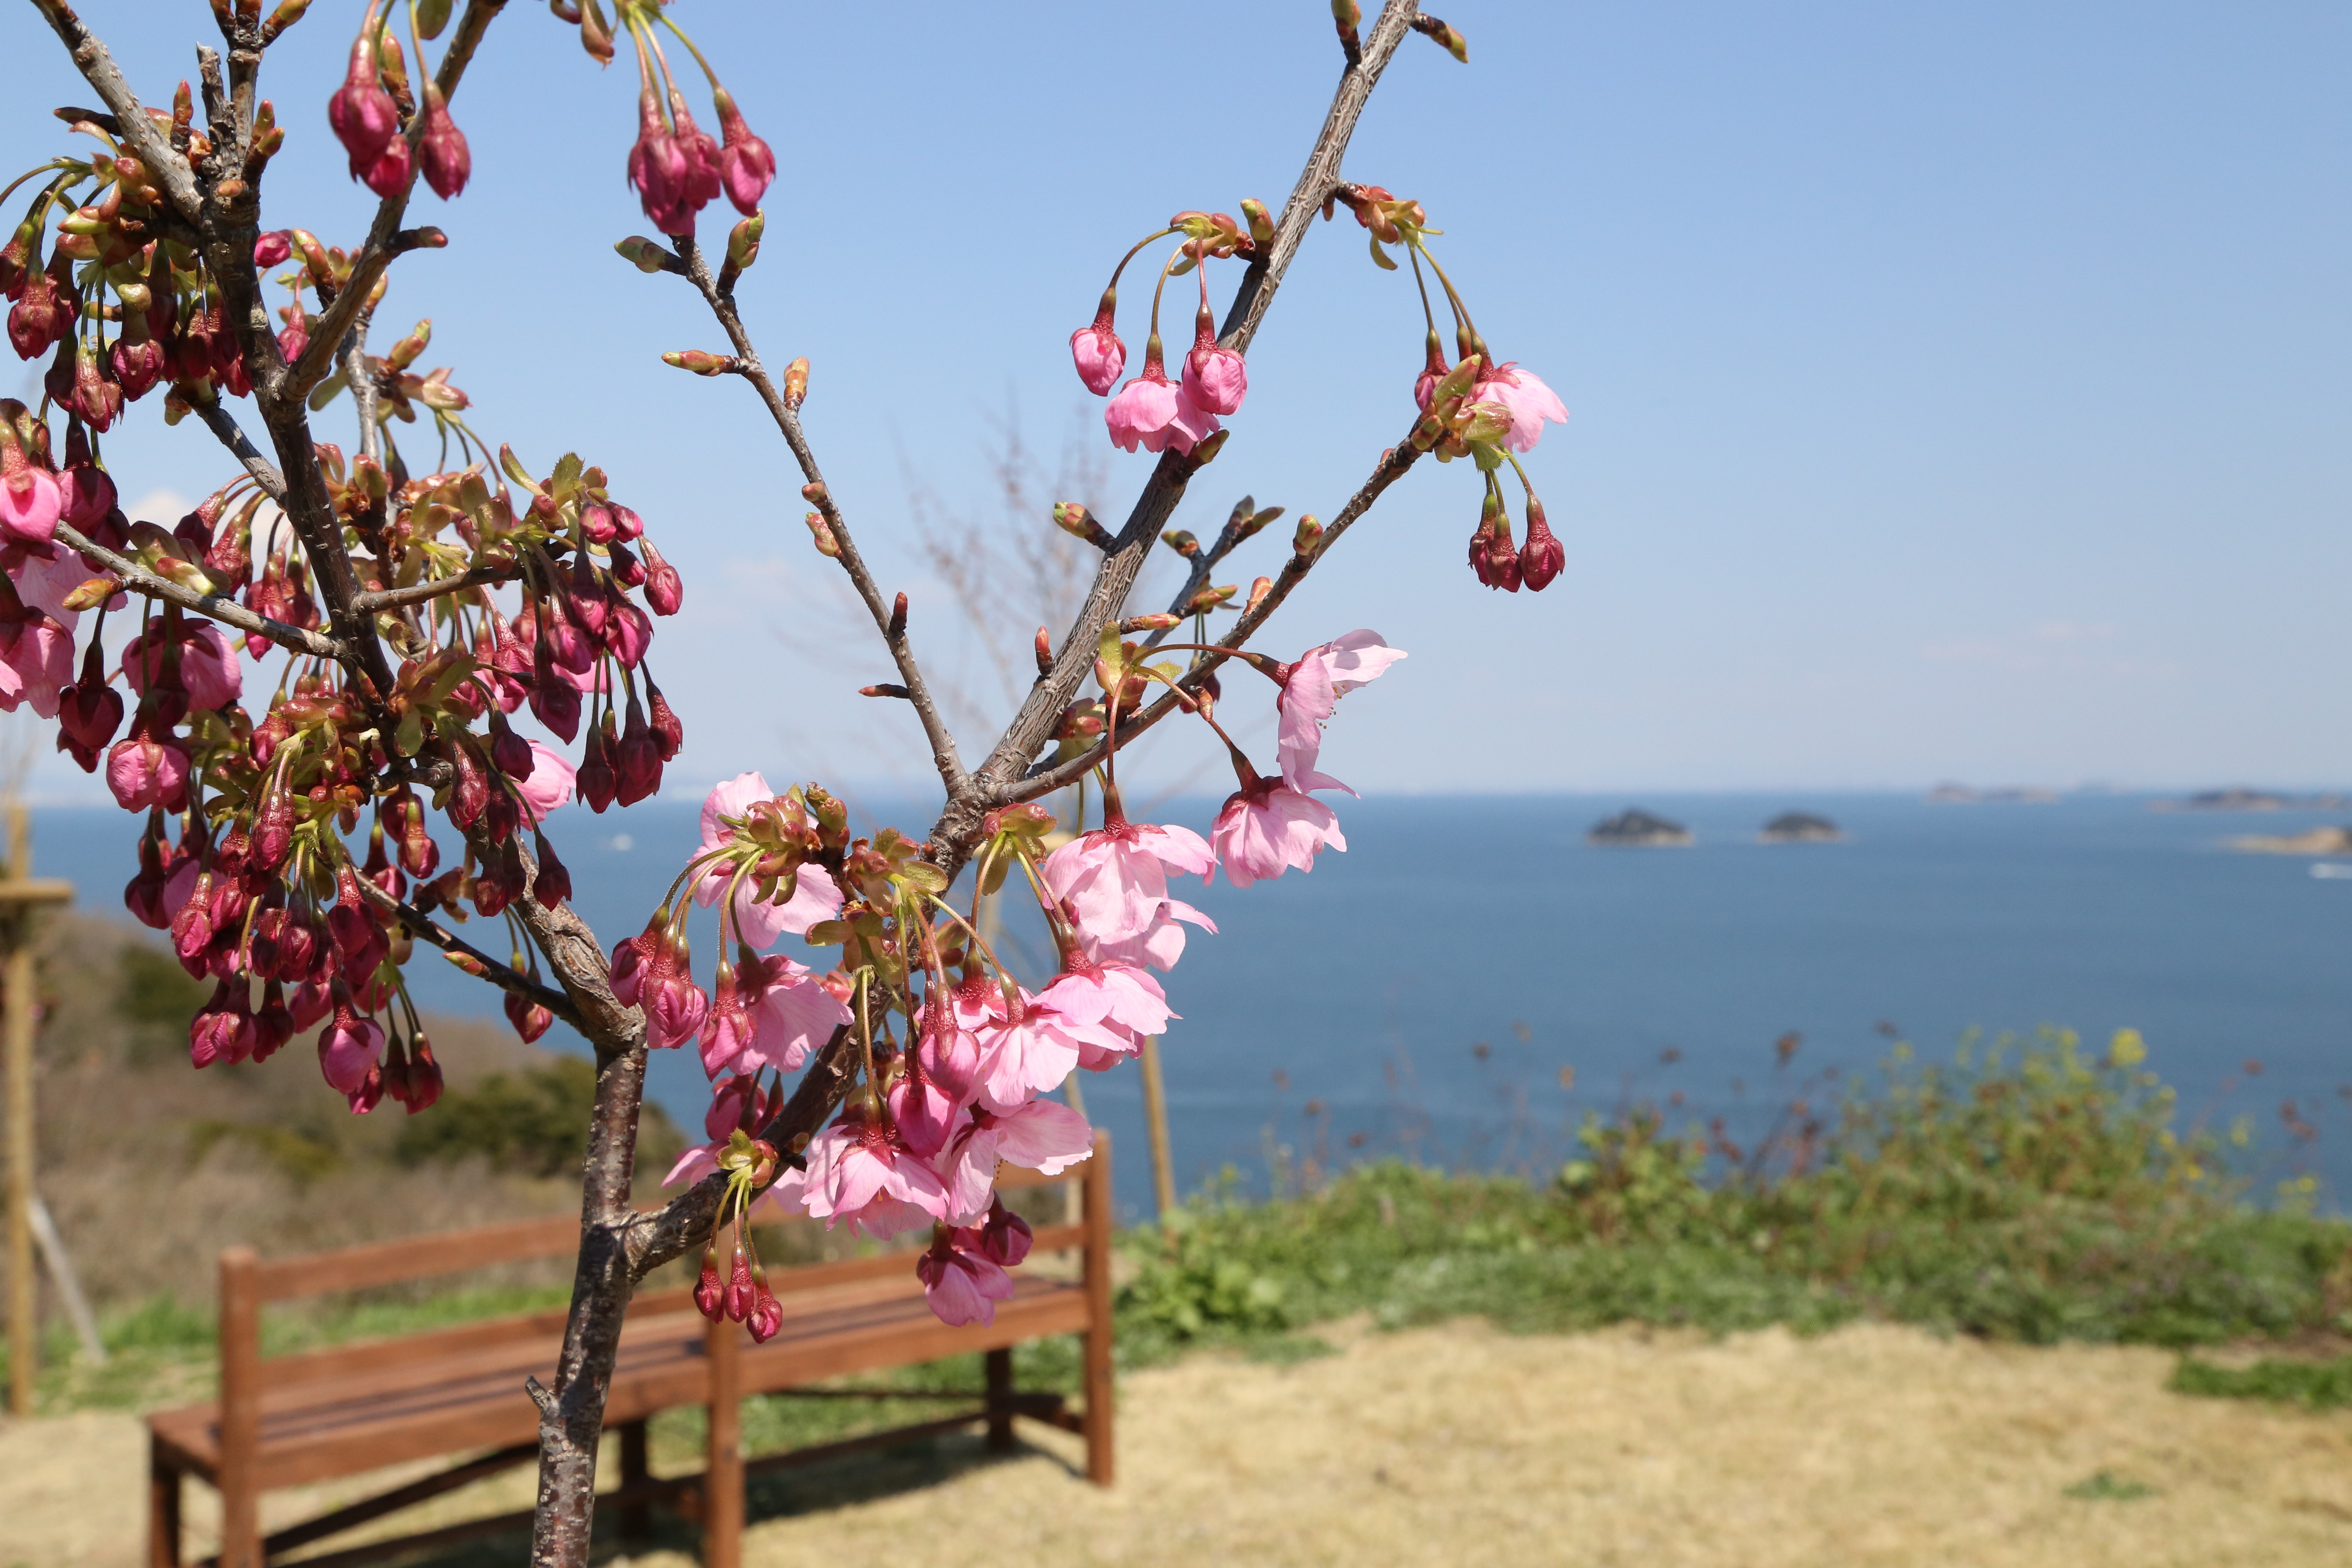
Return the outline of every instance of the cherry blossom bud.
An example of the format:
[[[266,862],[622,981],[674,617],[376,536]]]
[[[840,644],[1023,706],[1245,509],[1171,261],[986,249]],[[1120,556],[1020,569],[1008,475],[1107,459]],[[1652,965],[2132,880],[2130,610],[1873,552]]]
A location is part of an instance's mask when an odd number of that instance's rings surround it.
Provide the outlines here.
[[[715,1242],[706,1247],[694,1291],[694,1299],[698,1308],[706,1318],[714,1322],[722,1321],[724,1317],[724,1287],[718,1268],[716,1246]]]
[[[724,143],[719,158],[719,174],[730,203],[747,216],[755,213],[761,198],[776,174],[776,159],[767,143],[750,130],[725,89],[714,88],[714,97]]]
[[[810,372],[810,363],[805,356],[796,357],[786,368],[783,388],[783,398],[788,409],[797,411],[804,401],[807,392]]]
[[[537,867],[532,894],[544,909],[553,910],[572,897],[572,886],[569,872],[543,835],[534,830],[534,847]]]
[[[812,511],[805,514],[804,521],[812,532],[814,541],[821,554],[836,559],[841,555],[840,545],[821,513]]]
[[[746,1320],[746,1325],[756,1343],[763,1343],[780,1331],[782,1321],[782,1309],[780,1301],[767,1288],[761,1271],[754,1266],[755,1298],[752,1309]]]
[[[330,100],[329,111],[331,125],[348,153],[350,174],[354,179],[367,175],[383,156],[390,142],[396,138],[398,110],[392,97],[381,85],[375,43],[375,10],[372,5],[363,17],[361,32],[352,49],[345,83]]]
[[[1052,512],[1053,521],[1066,531],[1108,552],[1115,546],[1115,540],[1091,515],[1086,507],[1076,502],[1063,501],[1055,503]]]
[[[1294,555],[1301,560],[1311,561],[1318,546],[1324,531],[1319,520],[1309,514],[1301,517],[1295,529],[1293,545]]]
[[[677,614],[682,602],[682,581],[676,569],[669,564],[648,539],[641,543],[646,576],[645,594],[646,604],[656,614],[667,616]]]
[[[581,799],[595,813],[602,814],[612,805],[619,784],[611,753],[616,744],[612,713],[605,711],[599,725],[591,729],[583,749],[583,757],[574,783]]]
[[[256,268],[265,269],[279,265],[290,258],[293,248],[289,231],[280,230],[261,234],[257,240],[254,254]],[[145,303],[143,300],[139,303],[143,310]]]
[[[524,1044],[535,1043],[551,1025],[554,1017],[549,1009],[530,1002],[521,994],[509,991],[504,996],[503,1008],[509,1022]]]
[[[1239,205],[1254,242],[1262,245],[1270,243],[1275,237],[1275,226],[1265,204],[1255,198],[1244,198]]]
[[[1520,574],[1529,592],[1539,592],[1552,582],[1564,567],[1564,548],[1549,528],[1540,499],[1529,495],[1527,510],[1528,531],[1526,542],[1518,556]]]
[[[414,171],[412,153],[405,137],[395,136],[386,143],[384,150],[362,178],[367,187],[380,196],[390,198],[403,195],[408,188]]]
[[[436,83],[429,78],[425,80],[424,105],[425,129],[419,149],[425,181],[443,200],[453,199],[462,192],[470,176],[470,154],[466,137],[450,118],[442,94]]]
[[[658,754],[665,764],[674,759],[682,744],[682,725],[659,689],[648,677],[646,683],[650,723],[658,745]]]
[[[502,715],[494,713],[488,721],[492,740],[491,759],[499,772],[511,781],[520,783],[530,777],[536,766],[536,754],[529,743],[514,731]]]
[[[382,1073],[379,1059],[383,1045],[383,1032],[373,1020],[358,1017],[347,998],[336,1003],[331,1022],[319,1036],[318,1051],[322,1075],[330,1085],[347,1096],[355,1115],[373,1110],[382,1094]]]
[[[656,794],[663,775],[659,742],[653,731],[636,698],[630,696],[625,726],[617,745],[613,749],[618,804],[625,807]]]
[[[1107,395],[1118,381],[1126,363],[1126,348],[1114,329],[1116,288],[1106,289],[1094,321],[1074,331],[1069,341],[1074,364],[1083,384],[1097,395]]]

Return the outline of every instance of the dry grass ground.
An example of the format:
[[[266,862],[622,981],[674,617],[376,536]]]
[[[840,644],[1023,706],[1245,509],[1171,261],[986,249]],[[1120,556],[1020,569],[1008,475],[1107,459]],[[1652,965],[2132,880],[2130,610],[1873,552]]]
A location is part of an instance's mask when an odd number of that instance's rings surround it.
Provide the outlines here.
[[[1394,1333],[1326,1330],[1340,1353],[1282,1367],[1205,1355],[1128,1377],[1123,1393],[1119,1488],[1100,1493],[1074,1478],[1075,1444],[1048,1432],[1014,1458],[994,1461],[963,1440],[755,1486],[752,1565],[857,1561],[961,1564],[1416,1564],[1967,1565],[2162,1568],[2169,1564],[2352,1564],[2352,1418],[2167,1393],[2168,1352],[2075,1345],[2043,1349],[1938,1339],[1908,1328],[1862,1325],[1808,1341],[1777,1331],[1725,1339],[1626,1329],[1569,1337],[1512,1336],[1463,1324]],[[128,1416],[83,1415],[0,1429],[0,1568],[130,1568],[138,1555],[142,1460],[136,1424]],[[513,1508],[528,1496],[525,1477],[478,1487],[447,1513]],[[673,1529],[640,1564],[688,1568],[690,1537]],[[449,1562],[513,1562],[511,1541]],[[273,1514],[316,1507],[320,1499],[279,1498]]]

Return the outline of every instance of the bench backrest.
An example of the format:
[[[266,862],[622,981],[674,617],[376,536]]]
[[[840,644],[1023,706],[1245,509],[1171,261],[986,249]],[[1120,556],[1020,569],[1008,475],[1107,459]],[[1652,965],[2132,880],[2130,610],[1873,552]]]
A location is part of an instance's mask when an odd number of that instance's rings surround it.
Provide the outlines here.
[[[572,1255],[579,1246],[580,1220],[554,1215],[265,1260],[250,1246],[226,1248],[219,1258],[221,1440],[224,1464],[257,1449],[262,1390],[342,1376],[381,1362],[383,1342],[296,1352],[264,1361],[260,1352],[260,1310],[266,1302],[352,1290],[514,1262]],[[1112,1211],[1108,1136],[1097,1132],[1095,1157],[1055,1176],[1011,1165],[1000,1168],[998,1188],[1012,1190],[1076,1183],[1079,1197],[1077,1221],[1037,1227],[1034,1249],[1040,1253],[1083,1249],[1089,1289],[1107,1312]],[[421,1332],[397,1340],[404,1354],[418,1361],[562,1330],[568,1310],[553,1309]],[[912,1270],[913,1252],[900,1252],[767,1269],[770,1288],[781,1297]],[[639,1293],[631,1310],[646,1314],[679,1311],[690,1305],[691,1288]]]

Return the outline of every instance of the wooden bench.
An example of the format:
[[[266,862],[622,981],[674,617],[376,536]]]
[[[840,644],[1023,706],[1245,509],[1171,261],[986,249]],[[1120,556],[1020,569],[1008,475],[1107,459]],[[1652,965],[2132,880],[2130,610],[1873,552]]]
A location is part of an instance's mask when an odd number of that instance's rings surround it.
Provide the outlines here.
[[[1081,1261],[1075,1281],[1024,1268],[991,1326],[947,1327],[929,1314],[908,1251],[767,1271],[785,1314],[781,1331],[761,1346],[733,1322],[706,1323],[685,1288],[641,1293],[630,1306],[605,1407],[605,1426],[620,1435],[620,1483],[597,1503],[614,1510],[623,1540],[643,1536],[656,1500],[700,1517],[706,1568],[738,1568],[746,1473],[984,1424],[991,1447],[1010,1448],[1016,1415],[1085,1434],[1089,1479],[1112,1481],[1109,1140],[1098,1134],[1094,1157],[1057,1178],[1005,1166],[1000,1187],[1077,1184],[1077,1221],[1037,1226],[1033,1258],[1075,1251]],[[575,1251],[578,1221],[559,1217],[266,1261],[247,1247],[224,1252],[220,1264],[220,1400],[151,1415],[150,1568],[181,1568],[183,1478],[194,1474],[215,1487],[222,1501],[222,1552],[207,1567],[250,1568],[536,1458],[539,1413],[522,1387],[527,1374],[551,1382],[567,1314],[561,1308],[361,1344],[262,1358],[258,1322],[263,1303],[362,1289]],[[941,1418],[745,1462],[740,1451],[739,1402],[744,1395],[803,1390],[834,1377],[984,1352],[986,1393],[970,1409]],[[409,1462],[472,1452],[455,1467],[262,1536],[259,1495]],[[1012,1347],[1061,1333],[1084,1335],[1084,1413],[1066,1412],[1060,1395],[1014,1388]],[[648,1473],[647,1418],[663,1409],[698,1405],[709,1407],[707,1466],[699,1475],[656,1478]],[[473,1521],[306,1559],[320,1568],[527,1526],[529,1513]]]

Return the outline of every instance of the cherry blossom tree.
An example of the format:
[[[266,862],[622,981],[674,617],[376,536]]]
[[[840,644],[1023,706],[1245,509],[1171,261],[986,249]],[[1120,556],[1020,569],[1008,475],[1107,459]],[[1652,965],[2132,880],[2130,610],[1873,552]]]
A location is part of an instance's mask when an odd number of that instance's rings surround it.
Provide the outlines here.
[[[662,0],[551,0],[594,61],[635,65],[641,92],[625,168],[656,234],[618,243],[651,287],[692,289],[726,344],[665,355],[679,370],[740,379],[761,402],[802,473],[814,548],[839,564],[898,673],[866,695],[907,704],[928,742],[942,800],[927,828],[855,837],[835,793],[742,773],[709,795],[698,847],[641,931],[607,947],[579,917],[545,817],[575,795],[596,813],[655,795],[683,737],[649,656],[686,590],[620,481],[572,453],[538,472],[489,438],[446,370],[420,371],[429,327],[375,346],[394,263],[446,239],[409,214],[423,194],[459,200],[472,169],[453,104],[504,0],[362,0],[341,84],[296,84],[284,114],[260,90],[269,47],[311,1],[211,0],[222,47],[197,47],[198,77],[151,109],[66,0],[33,0],[103,107],[58,109],[71,142],[8,188],[33,195],[0,259],[15,353],[47,364],[39,407],[0,400],[0,709],[28,707],[142,825],[127,906],[215,989],[189,1031],[194,1065],[264,1059],[303,1036],[353,1113],[431,1107],[442,1079],[404,977],[421,943],[495,987],[525,1039],[563,1019],[593,1047],[598,1067],[572,1304],[552,1385],[530,1388],[543,1418],[535,1563],[585,1563],[604,1390],[633,1287],[656,1267],[698,1257],[698,1305],[765,1338],[780,1321],[746,1223],[765,1204],[871,1237],[929,1237],[908,1261],[942,1320],[988,1321],[1030,1236],[992,1192],[1002,1162],[1055,1172],[1089,1157],[1090,1129],[1053,1094],[1072,1071],[1111,1069],[1175,1018],[1163,980],[1208,920],[1171,879],[1273,880],[1344,846],[1319,749],[1339,701],[1404,655],[1358,629],[1279,659],[1248,646],[1314,567],[1421,457],[1465,460],[1483,489],[1469,563],[1490,588],[1541,591],[1563,563],[1521,459],[1566,410],[1536,374],[1495,355],[1437,257],[1423,205],[1340,176],[1341,157],[1370,91],[1412,32],[1467,58],[1455,29],[1392,0],[1367,29],[1353,0],[1332,5],[1344,64],[1327,119],[1286,204],[1181,212],[1127,250],[1070,353],[1117,448],[1157,457],[1118,529],[1068,502],[1049,520],[1100,554],[1072,624],[1035,634],[1036,681],[975,767],[950,731],[910,638],[908,601],[878,586],[803,424],[810,365],[767,368],[740,308],[778,161]],[[1271,575],[1217,586],[1218,569],[1281,514],[1244,502],[1209,542],[1165,527],[1181,498],[1246,419],[1248,353],[1300,244],[1345,208],[1383,269],[1411,269],[1426,332],[1419,379],[1399,378],[1400,437],[1327,523],[1301,516]],[[225,451],[231,477],[177,521],[126,517],[103,456],[133,405],[158,394],[165,426],[199,425]],[[1238,784],[1208,832],[1129,818],[1116,776],[1120,748],[1172,719],[1229,752]],[[711,1079],[707,1140],[668,1173],[681,1194],[652,1213],[631,1204],[646,1052],[690,1047]],[[379,205],[365,237],[340,247],[262,211],[267,166],[289,136],[332,134]],[[1055,948],[1052,973],[1016,973],[982,937],[980,898],[1033,896]],[[1228,673],[1279,709],[1277,756],[1261,772],[1218,722]],[[1139,372],[1127,381],[1119,279],[1144,257],[1152,279]],[[1188,568],[1163,610],[1128,613],[1147,552],[1164,542]],[[1041,801],[1091,780],[1094,820],[1056,821]],[[509,928],[510,961],[460,934],[472,921]],[[1191,303],[1193,331],[1168,353],[1160,314]],[[1523,495],[1524,537],[1515,537],[1505,469]],[[429,472],[410,426],[439,439]]]

